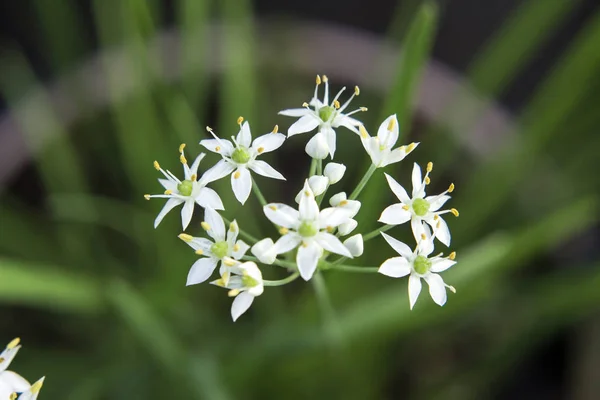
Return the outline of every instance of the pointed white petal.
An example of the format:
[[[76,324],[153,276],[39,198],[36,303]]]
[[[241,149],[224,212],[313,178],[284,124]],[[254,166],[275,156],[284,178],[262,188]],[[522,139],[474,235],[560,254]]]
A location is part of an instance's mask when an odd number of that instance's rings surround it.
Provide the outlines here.
[[[354,257],[358,257],[362,255],[364,251],[364,243],[363,238],[361,234],[356,234],[349,238],[344,241],[343,244],[348,250],[352,255]]]
[[[290,126],[288,130],[288,137],[298,134],[312,131],[318,126],[320,122],[317,117],[311,114],[308,114],[303,116]]]
[[[330,252],[338,254],[347,257],[351,258],[353,257],[351,253],[337,237],[329,233],[325,232],[319,232],[315,238],[318,244],[324,249]]]
[[[305,243],[299,246],[297,255],[296,260],[301,277],[306,281],[311,279],[317,267],[318,261],[321,256],[323,251],[321,247],[314,241],[308,242],[310,243]]]
[[[442,306],[446,303],[447,297],[446,288],[443,280],[440,275],[431,273],[424,277],[429,286],[429,292],[432,298],[436,304]]]
[[[349,117],[345,115],[338,115],[333,122],[332,125],[334,127],[342,126],[354,132],[354,133],[359,134],[359,130],[356,128],[362,124],[361,122],[353,118]]]
[[[313,192],[309,185],[308,180],[305,180],[303,191],[299,204],[299,211],[300,219],[305,220],[314,220],[318,218],[319,212],[319,208],[317,203]]]
[[[388,244],[399,254],[404,257],[408,259],[413,256],[413,251],[409,247],[409,246],[402,242],[383,232],[381,234]]]
[[[181,212],[181,216],[182,226],[183,230],[187,229],[188,226],[191,221],[193,214],[195,204],[194,200],[190,199],[184,202],[183,207]]]
[[[251,247],[243,241],[242,240],[238,240],[235,245],[235,246],[237,250],[234,250],[232,253],[233,258],[238,260],[242,258],[248,250]]]
[[[252,186],[252,179],[250,173],[247,168],[243,167],[239,167],[236,172],[231,175],[231,182],[233,191],[236,198],[241,204],[245,203],[249,197]]]
[[[380,150],[379,146],[379,142],[376,137],[361,138],[363,146],[370,157],[373,164],[378,167],[382,166],[383,156],[384,153]]]
[[[334,228],[342,224],[350,221],[352,215],[351,211],[340,207],[330,207],[322,210],[319,214],[319,229]]]
[[[10,397],[14,392],[11,387],[0,379],[0,399],[10,399]]]
[[[434,258],[430,260],[432,263],[430,270],[432,272],[437,273],[442,272],[448,269],[457,263],[455,261],[445,258]]]
[[[399,203],[387,207],[382,213],[378,221],[386,224],[393,225],[399,225],[404,223],[410,220],[412,216],[411,212],[404,209],[404,205]]]
[[[432,227],[435,235],[438,240],[449,248],[451,241],[451,236],[448,225],[443,218],[440,217],[436,220],[432,220],[433,223]]]
[[[411,227],[413,234],[414,237],[417,243],[418,243],[422,241],[422,234],[425,234],[424,224],[422,220],[420,218],[416,217],[413,216],[411,220]]]
[[[209,228],[207,232],[216,242],[225,241],[226,237],[225,225],[222,218],[218,212],[210,208],[206,208],[204,215],[204,221],[209,224]]]
[[[414,163],[411,179],[413,188],[412,193],[412,198],[421,197],[418,195],[422,193],[422,189],[423,183],[421,170],[420,166],[416,163]]]
[[[16,373],[11,371],[4,371],[0,373],[0,381],[12,390],[11,393],[16,392],[24,392],[28,390],[30,386],[30,384],[27,380]]]
[[[334,129],[330,128],[325,128],[322,130],[325,136],[329,150],[329,154],[332,159],[333,159],[336,149],[336,133]]]
[[[306,108],[298,108],[294,109],[288,109],[278,112],[279,115],[281,115],[293,117],[301,117],[312,113],[312,111]]]
[[[385,146],[389,148],[393,147],[397,141],[398,137],[399,131],[398,121],[395,114],[385,119],[379,127],[378,130],[377,136],[379,139],[380,144]],[[388,131],[388,129],[392,123],[392,129]]]
[[[205,139],[200,141],[200,145],[204,146],[208,150],[220,154],[227,156],[230,156],[234,149],[233,145],[230,141],[223,139]]]
[[[282,254],[292,250],[298,246],[301,241],[301,237],[295,232],[290,232],[280,237],[274,245],[274,252],[277,254]]]
[[[409,295],[410,309],[412,310],[417,300],[422,288],[422,284],[420,278],[414,274],[411,274],[409,278],[408,289]]]
[[[315,196],[317,196],[323,194],[327,188],[329,183],[329,179],[325,176],[321,175],[313,175],[308,179],[309,185],[311,188]]]
[[[251,148],[259,154],[270,152],[279,148],[283,143],[286,137],[286,136],[280,133],[269,133],[256,138],[252,144]]]
[[[347,167],[343,164],[330,162],[324,167],[323,174],[329,179],[329,184],[336,184],[342,179],[344,175]]]
[[[177,192],[177,189],[178,183],[174,181],[165,179],[158,179],[159,183],[167,190],[171,190],[173,192]]]
[[[7,369],[21,347],[22,346],[18,345],[11,348],[6,348],[0,355],[0,371],[3,371]]]
[[[311,158],[320,159],[325,159],[329,154],[329,148],[326,137],[322,132],[317,132],[309,141],[305,147],[305,151]]]
[[[282,180],[285,180],[285,177],[266,162],[261,160],[254,160],[248,167],[258,174],[270,178]]]
[[[232,247],[235,245],[239,232],[239,225],[238,225],[236,220],[233,220],[230,224],[226,235],[228,244]]]
[[[338,206],[340,202],[347,200],[347,197],[345,192],[340,192],[330,198],[329,202],[332,207],[336,207]]]
[[[239,145],[249,148],[251,146],[252,138],[249,124],[247,121],[243,123],[239,132],[236,139]]]
[[[200,180],[203,184],[206,184],[217,180],[222,178],[226,176],[235,170],[235,166],[223,159],[219,161],[212,167],[203,174]]]
[[[175,207],[183,203],[184,201],[180,199],[174,198],[170,198],[166,203],[156,218],[154,224],[155,229],[170,210],[171,211],[174,207]]]
[[[205,238],[194,237],[191,241],[185,241],[185,243],[189,245],[192,249],[197,250],[202,250],[204,254],[210,254],[210,249],[213,244],[209,239]]]
[[[224,210],[223,204],[217,192],[210,188],[204,187],[198,191],[198,196],[196,199],[197,204],[204,208],[211,208],[217,210]]]
[[[349,234],[358,226],[358,222],[357,221],[353,219],[349,219],[348,221],[338,226],[338,231],[340,235],[344,236]]]
[[[270,221],[277,225],[290,229],[297,229],[300,223],[299,219],[300,215],[298,211],[285,204],[279,203],[271,203],[263,207],[264,214]]]
[[[254,300],[254,296],[253,296],[245,291],[236,296],[232,304],[231,313],[232,318],[234,322],[244,313],[249,309],[252,304]]]
[[[200,153],[196,158],[190,168],[190,171],[191,175],[196,175],[197,177],[199,165],[201,160],[205,157],[205,154],[204,153]]]
[[[402,203],[406,204],[410,202],[410,199],[406,191],[396,180],[386,173],[385,176],[387,180],[389,186],[392,191],[396,196]]]
[[[409,262],[403,257],[393,257],[383,262],[378,271],[378,272],[382,274],[390,277],[397,278],[403,277],[411,273],[411,266]]]
[[[439,196],[440,195],[436,196],[429,196],[425,198],[429,203],[430,204],[429,211],[431,212],[435,212],[439,210],[451,197],[447,195],[443,195]]]
[[[204,257],[197,260],[192,266],[188,274],[187,281],[186,285],[188,286],[201,283],[206,281],[212,274],[217,266],[218,260],[212,257]]]

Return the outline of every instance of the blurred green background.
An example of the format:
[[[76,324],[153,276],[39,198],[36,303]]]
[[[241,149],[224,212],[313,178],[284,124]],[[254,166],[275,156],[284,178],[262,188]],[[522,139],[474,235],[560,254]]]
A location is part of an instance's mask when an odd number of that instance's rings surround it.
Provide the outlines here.
[[[19,336],[25,345],[11,367],[31,380],[47,375],[41,399],[326,399],[600,399],[600,275],[598,215],[600,134],[600,9],[591,1],[380,1],[288,2],[237,0],[93,0],[31,0],[1,4],[0,92],[3,109],[0,125],[0,343]],[[228,314],[231,302],[223,290],[206,284],[185,288],[186,273],[197,257],[176,235],[181,232],[178,212],[171,213],[155,231],[151,224],[163,203],[143,200],[143,194],[160,192],[153,160],[180,176],[177,147],[185,141],[189,160],[199,152],[207,124],[226,137],[237,133],[236,117],[249,119],[254,135],[269,132],[276,123],[284,133],[293,120],[275,114],[281,109],[296,107],[312,95],[315,74],[328,74],[334,90],[358,84],[363,91],[354,104],[370,108],[359,116],[372,134],[386,115],[398,113],[404,143],[422,143],[408,159],[385,170],[408,186],[411,162],[435,162],[430,190],[433,194],[456,182],[452,204],[462,215],[448,220],[459,263],[442,276],[459,291],[440,309],[423,293],[413,312],[408,310],[407,281],[368,274],[323,273],[333,310],[319,306],[312,286],[302,281],[266,291],[235,325]],[[304,135],[292,138],[267,159],[288,177],[288,183],[258,180],[268,201],[292,202],[308,169]],[[276,237],[254,197],[241,209],[226,179],[213,185],[225,202],[227,216],[255,235]],[[351,191],[369,164],[366,155],[354,133],[339,131],[336,159],[349,167],[338,189]],[[394,199],[379,172],[366,189],[358,227],[363,234],[378,227],[377,216]],[[393,252],[380,238],[372,240],[357,265],[377,266]],[[283,271],[266,266],[262,270],[266,279],[284,278]],[[393,236],[410,241],[408,225],[392,229]],[[200,235],[199,208],[187,233]],[[203,171],[217,160],[212,154],[200,164]]]

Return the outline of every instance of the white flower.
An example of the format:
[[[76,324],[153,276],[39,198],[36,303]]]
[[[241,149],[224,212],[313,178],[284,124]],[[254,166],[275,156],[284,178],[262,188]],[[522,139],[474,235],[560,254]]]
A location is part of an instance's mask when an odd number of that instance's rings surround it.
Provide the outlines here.
[[[326,157],[327,153],[333,158],[336,148],[336,133],[334,129],[343,126],[358,134],[359,134],[357,127],[361,125],[361,122],[349,116],[361,111],[366,111],[366,107],[361,107],[353,111],[344,114],[344,110],[348,107],[352,99],[360,93],[358,86],[356,86],[353,95],[341,106],[338,99],[346,88],[342,88],[337,94],[333,100],[329,104],[329,90],[327,77],[324,74],[322,78],[317,75],[314,95],[310,103],[304,103],[302,108],[292,109],[288,109],[278,112],[282,115],[301,118],[288,128],[288,137],[298,134],[308,132],[318,128],[318,133],[310,140],[306,146],[306,152],[313,158],[322,159]],[[318,99],[318,88],[322,81],[325,85],[325,92],[323,102]]]
[[[270,265],[276,260],[277,255],[273,240],[270,238],[266,238],[261,240],[252,246],[251,250],[252,254],[258,258],[260,262]]]
[[[343,177],[346,170],[346,166],[342,164],[330,162],[324,168],[323,172],[325,176],[329,179],[329,184],[333,185],[339,182]]]
[[[17,400],[36,400],[45,380],[45,377],[42,377],[42,378],[35,382],[30,388],[25,391],[19,396]],[[2,398],[1,396],[0,399]]]
[[[353,257],[358,257],[362,255],[364,251],[364,243],[363,238],[361,234],[356,234],[347,239],[343,242],[344,246],[349,250]]]
[[[352,258],[351,254],[337,237],[329,233],[336,227],[348,220],[350,212],[342,208],[336,207],[327,208],[320,211],[312,190],[306,179],[298,211],[284,204],[274,203],[266,205],[263,209],[267,218],[277,225],[282,227],[282,235],[274,245],[276,254],[286,253],[298,247],[296,260],[300,274],[304,280],[309,280],[316,270],[318,262],[322,255],[324,250]]]
[[[232,264],[227,275],[231,274],[227,280],[222,278],[210,283],[218,286],[230,289],[228,295],[235,298],[232,305],[231,314],[233,321],[236,321],[242,314],[248,310],[255,298],[263,293],[264,289],[262,274],[260,270],[254,262],[248,262],[240,263],[228,258],[227,263]]]
[[[425,238],[420,240],[414,252],[405,244],[384,233],[382,235],[388,243],[400,256],[391,258],[385,261],[379,268],[379,273],[395,278],[403,277],[410,274],[408,287],[410,307],[412,309],[420,293],[422,287],[421,278],[428,282],[430,294],[435,303],[441,306],[445,304],[447,298],[446,287],[455,292],[453,287],[445,284],[439,273],[444,271],[457,263],[454,261],[455,255],[454,251],[447,257],[436,256],[429,258],[434,248],[433,241],[433,237],[428,235],[429,231],[426,227],[426,233],[423,234]]]
[[[231,174],[231,182],[233,191],[237,200],[243,204],[248,200],[252,186],[252,179],[249,169],[263,176],[276,179],[285,180],[283,176],[266,162],[256,159],[259,155],[276,150],[282,145],[286,136],[277,132],[277,125],[271,133],[260,136],[253,141],[248,122],[242,124],[243,118],[241,117],[237,120],[240,125],[240,130],[236,138],[232,138],[234,144],[227,140],[217,137],[211,129],[207,127],[208,131],[213,135],[215,139],[205,139],[200,142],[205,148],[222,156],[221,160],[204,174],[203,179],[210,183]]]
[[[329,202],[331,206],[340,208],[349,211],[349,219],[338,227],[338,231],[342,236],[346,235],[350,233],[358,226],[358,222],[352,218],[359,212],[361,205],[360,201],[356,200],[347,200],[346,192],[340,192],[330,198]]]
[[[438,195],[425,197],[425,187],[430,181],[428,176],[432,169],[431,161],[427,166],[426,176],[422,179],[420,167],[415,162],[412,174],[412,183],[413,187],[412,198],[410,198],[404,188],[388,174],[385,174],[386,178],[391,189],[400,201],[400,203],[394,204],[386,208],[380,216],[379,221],[386,224],[395,225],[402,224],[410,220],[413,233],[417,242],[424,232],[424,221],[431,226],[435,236],[446,246],[450,246],[451,236],[448,226],[441,216],[442,214],[451,213],[456,216],[460,215],[455,208],[447,210],[439,210],[450,198],[446,193],[450,193],[455,189],[452,183],[447,190]]]
[[[202,180],[198,181],[197,173],[199,164],[205,154],[201,154],[196,158],[191,167],[188,166],[184,153],[185,144],[182,144],[179,149],[180,153],[180,160],[183,165],[184,171],[184,179],[182,182],[170,172],[162,169],[156,160],[153,166],[167,178],[158,180],[165,189],[164,195],[145,195],[145,199],[156,198],[167,198],[169,199],[154,221],[154,227],[156,228],[168,212],[178,205],[183,204],[181,216],[183,230],[185,230],[191,221],[194,209],[194,205],[197,204],[204,208],[208,207],[219,210],[223,210],[223,204],[218,194],[212,189],[205,187],[207,182]]]
[[[329,180],[326,176],[320,175],[314,175],[308,178],[308,183],[315,196],[319,196],[325,192],[329,184]],[[303,193],[303,189],[295,196],[295,203],[299,203]]]
[[[226,233],[224,221],[217,211],[207,208],[205,210],[205,220],[201,224],[210,237],[214,238],[214,242],[206,238],[193,237],[186,234],[180,234],[179,237],[195,250],[197,255],[203,256],[193,264],[189,272],[186,285],[187,286],[205,282],[212,274],[220,260],[221,262],[221,276],[227,271],[228,267],[224,260],[228,258],[232,258],[238,260],[242,258],[250,246],[241,240],[237,240],[239,229],[237,222],[233,220]]]
[[[21,347],[19,344],[21,339],[17,338],[8,344],[4,351],[0,355],[0,399],[4,400],[8,400],[13,393],[17,392],[19,393],[27,391],[30,387],[29,382],[13,371],[7,371],[7,369]]]
[[[362,125],[359,127],[361,140],[365,149],[369,155],[373,164],[377,167],[382,168],[390,164],[401,161],[411,152],[417,147],[419,143],[412,143],[406,146],[402,146],[393,150],[392,147],[396,144],[399,135],[398,122],[395,114],[386,119],[380,126],[376,137],[371,137]]]

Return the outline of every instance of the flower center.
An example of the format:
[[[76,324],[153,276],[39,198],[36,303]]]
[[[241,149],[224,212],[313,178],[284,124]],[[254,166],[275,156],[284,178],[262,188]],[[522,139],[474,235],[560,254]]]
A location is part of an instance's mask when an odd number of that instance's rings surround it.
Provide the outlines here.
[[[303,221],[300,225],[298,232],[301,236],[306,237],[310,237],[315,236],[318,232],[317,226],[316,225],[314,221]]]
[[[335,110],[333,107],[329,106],[325,106],[320,108],[318,113],[320,118],[323,122],[328,122],[332,116],[334,114]]]
[[[251,155],[245,147],[240,146],[236,148],[233,152],[231,157],[233,161],[239,164],[245,164],[251,159]]]
[[[180,194],[185,196],[189,196],[192,194],[193,188],[193,182],[190,180],[184,180],[184,181],[178,184],[177,189]]]
[[[418,256],[417,256],[413,263],[414,269],[417,273],[421,275],[426,274],[429,270],[432,264],[432,262],[426,257],[420,255]]]
[[[412,206],[413,209],[416,215],[421,217],[425,215],[429,211],[430,205],[428,201],[424,199],[418,198],[413,201]]]
[[[257,286],[259,283],[257,280],[248,275],[243,275],[242,278],[242,285],[249,288]]]
[[[212,245],[210,249],[213,254],[218,258],[221,259],[228,255],[229,247],[228,243],[225,241],[220,241],[222,242],[217,242]]]

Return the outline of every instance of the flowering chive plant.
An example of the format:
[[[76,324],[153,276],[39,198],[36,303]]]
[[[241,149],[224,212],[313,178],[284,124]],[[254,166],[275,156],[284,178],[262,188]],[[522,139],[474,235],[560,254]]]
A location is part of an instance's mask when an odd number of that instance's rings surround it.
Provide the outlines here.
[[[442,209],[454,188],[453,183],[442,194],[425,196],[434,164],[428,162],[424,177],[418,164],[413,164],[411,196],[391,175],[385,174],[389,187],[400,202],[384,208],[379,219],[385,225],[369,233],[354,233],[359,224],[354,218],[361,210],[360,194],[377,170],[405,159],[420,143],[396,146],[400,133],[396,115],[391,115],[382,122],[375,136],[371,136],[363,124],[351,115],[367,109],[362,107],[348,113],[346,109],[354,97],[360,94],[359,88],[342,104],[338,101],[345,89],[340,90],[330,103],[328,77],[317,76],[313,98],[301,108],[283,110],[279,114],[300,118],[288,128],[287,136],[318,130],[304,148],[312,160],[310,170],[295,198],[297,205],[290,205],[279,202],[267,202],[258,185],[264,177],[285,181],[284,176],[259,157],[264,153],[276,151],[285,143],[286,136],[278,132],[278,128],[253,140],[248,122],[238,117],[239,132],[230,141],[217,136],[210,127],[206,129],[214,137],[199,142],[204,148],[221,156],[219,161],[200,176],[197,169],[205,154],[199,154],[190,168],[180,145],[179,151],[184,170],[183,181],[155,162],[155,168],[167,178],[158,180],[165,190],[164,195],[145,195],[146,199],[157,197],[168,199],[155,221],[155,228],[169,211],[182,204],[181,218],[183,231],[187,229],[196,206],[204,209],[201,226],[209,237],[195,237],[183,232],[178,236],[195,251],[199,258],[191,267],[186,285],[200,284],[213,276],[219,264],[218,277],[212,284],[229,290],[228,295],[234,298],[230,314],[234,321],[249,309],[255,298],[263,293],[265,287],[282,286],[301,278],[306,281],[321,278],[321,271],[332,269],[351,272],[376,272],[392,278],[408,277],[409,306],[412,310],[422,289],[422,280],[426,281],[432,300],[440,306],[446,303],[448,289],[455,293],[455,288],[446,284],[439,274],[456,264],[456,253],[433,255],[436,242],[449,247],[451,235],[447,224],[442,215],[449,213],[458,216],[456,208]],[[257,239],[243,230],[235,220],[230,222],[220,214],[225,211],[219,195],[206,185],[231,175],[231,185],[236,198],[243,206],[253,190],[263,208],[259,212],[274,225],[273,235]],[[356,134],[371,161],[371,165],[352,193],[338,192],[329,197],[327,206],[322,206],[328,191],[343,178],[346,170],[345,164],[330,162],[323,166],[323,160],[329,156],[333,159],[337,146],[337,131],[342,126]],[[399,255],[380,262],[380,267],[362,267],[343,265],[346,260],[363,256],[365,242],[380,235]],[[409,221],[416,242],[412,247],[383,232]],[[277,280],[263,280],[263,273],[273,266],[283,268],[288,276]],[[318,98],[319,88],[324,83],[323,101]],[[261,176],[256,181],[250,171]]]

